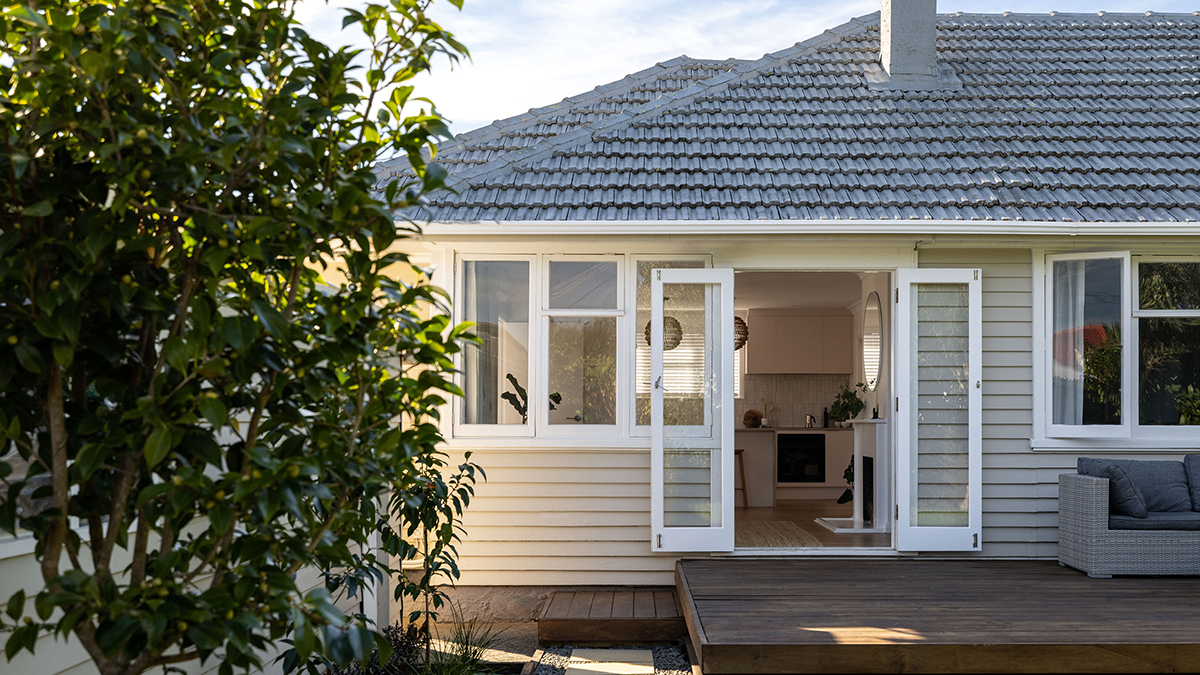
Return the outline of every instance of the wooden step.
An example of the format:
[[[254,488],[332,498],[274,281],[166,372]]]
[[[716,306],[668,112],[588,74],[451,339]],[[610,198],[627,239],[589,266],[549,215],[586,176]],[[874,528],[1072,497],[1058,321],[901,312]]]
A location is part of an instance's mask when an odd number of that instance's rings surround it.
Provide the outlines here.
[[[674,591],[670,589],[648,589],[643,590],[593,591],[558,591],[553,593],[538,619],[539,645],[610,646],[660,644],[675,643],[688,633]]]

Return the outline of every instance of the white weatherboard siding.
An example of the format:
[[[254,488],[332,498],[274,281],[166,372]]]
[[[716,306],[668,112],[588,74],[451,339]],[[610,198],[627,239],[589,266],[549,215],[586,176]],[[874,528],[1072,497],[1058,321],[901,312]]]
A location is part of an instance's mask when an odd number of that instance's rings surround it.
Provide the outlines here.
[[[476,486],[477,493],[464,517],[466,536],[458,548],[461,557],[462,585],[672,584],[676,554],[653,554],[650,549],[650,454],[648,438],[645,448],[590,448],[476,449],[471,459],[484,467],[489,479]]]

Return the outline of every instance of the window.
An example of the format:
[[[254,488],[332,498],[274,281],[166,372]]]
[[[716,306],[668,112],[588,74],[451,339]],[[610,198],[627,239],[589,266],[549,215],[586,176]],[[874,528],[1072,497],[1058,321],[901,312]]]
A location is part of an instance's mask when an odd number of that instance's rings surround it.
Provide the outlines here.
[[[476,323],[473,331],[482,341],[482,345],[469,345],[464,349],[462,361],[464,398],[460,401],[459,418],[464,425],[523,428],[529,421],[531,269],[529,260],[466,260],[461,265],[460,306],[462,320]]]
[[[455,434],[461,436],[526,436],[573,437],[622,435],[650,422],[649,378],[650,354],[644,330],[650,319],[650,270],[657,268],[703,268],[708,260],[699,256],[681,257],[605,255],[548,255],[502,256],[459,256],[456,303],[459,320],[477,323],[473,331],[484,343],[467,347],[461,356],[459,381],[466,394],[457,407]],[[704,359],[703,331],[696,328],[687,298],[679,297],[675,313],[683,331],[678,346],[668,353],[666,379],[681,396],[701,384],[673,380],[672,372],[682,376],[695,359]],[[637,434],[649,435],[644,427]]]
[[[1047,256],[1047,374],[1049,401],[1047,436],[1134,436],[1160,438],[1196,433],[1187,427],[1200,426],[1200,260],[1149,256],[1135,256],[1123,252]]]
[[[1138,306],[1134,311],[1137,327],[1139,353],[1138,372],[1138,424],[1149,426],[1200,426],[1200,261],[1170,261],[1138,262]]]
[[[687,317],[681,315],[697,313],[687,311],[684,296],[673,299],[664,291],[664,332],[677,327],[680,333],[679,339],[664,342],[664,346],[675,345],[664,351],[663,375],[665,391],[681,396],[697,393],[703,383],[692,382],[692,374],[703,371],[705,343],[702,329],[687,331]],[[650,378],[651,362],[649,326],[651,319],[651,269],[703,268],[706,264],[700,260],[641,259],[637,261],[637,309],[636,324],[637,328],[635,373],[636,391],[636,425],[647,426],[651,423],[651,385]],[[664,403],[668,409],[671,405],[668,398]],[[685,323],[679,323],[682,317]]]
[[[612,426],[618,423],[618,322],[622,314],[619,290],[619,262],[613,259],[552,259],[548,261],[546,301],[548,369],[547,423],[552,426]]]

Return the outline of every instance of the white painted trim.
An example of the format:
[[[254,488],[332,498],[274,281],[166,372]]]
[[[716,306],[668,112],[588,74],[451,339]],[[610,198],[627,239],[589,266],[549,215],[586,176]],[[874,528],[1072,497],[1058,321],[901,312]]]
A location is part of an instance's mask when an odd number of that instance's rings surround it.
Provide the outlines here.
[[[1032,328],[1031,352],[1033,365],[1032,380],[1032,429],[1034,438],[1044,438],[1048,418],[1047,414],[1049,403],[1045,360],[1036,356],[1048,352],[1046,344],[1048,309],[1046,300],[1048,292],[1046,270],[1046,250],[1041,248],[1034,248],[1033,253],[1031,278]]]
[[[738,235],[828,234],[951,235],[1061,236],[1124,236],[1160,238],[1166,236],[1200,236],[1200,223],[1178,222],[1080,222],[981,220],[931,220],[771,220],[737,221],[732,220],[694,221],[629,220],[509,221],[432,222],[423,227],[423,238],[498,236],[508,238],[526,236],[569,238],[586,236],[639,237],[663,235]]]
[[[898,271],[896,277],[897,301],[894,311],[897,320],[893,354],[896,365],[893,387],[897,398],[895,460],[898,515],[894,524],[894,544],[901,551],[978,551],[982,550],[982,320],[982,273],[980,269],[918,269]],[[918,397],[913,374],[913,287],[917,284],[938,284],[966,284],[969,296],[968,321],[968,524],[964,527],[923,526],[913,523],[913,506],[916,500],[913,478],[916,474],[916,448],[915,401]]]
[[[651,336],[661,336],[652,342],[651,361],[652,394],[651,495],[651,550],[655,552],[692,552],[696,551],[727,552],[734,550],[734,483],[733,479],[734,441],[732,368],[734,271],[730,268],[655,269],[652,277]],[[719,401],[710,401],[706,415],[719,414],[720,420],[710,418],[706,437],[698,436],[694,439],[716,451],[720,460],[718,475],[711,480],[711,505],[720,507],[718,524],[704,527],[665,527],[665,482],[663,396],[663,353],[662,342],[664,310],[663,291],[664,284],[702,284],[714,287],[719,309],[711,302],[713,294],[706,294],[710,299],[706,335],[721,336],[711,347],[719,347],[721,351],[713,360],[716,371],[703,373],[721,384],[718,389]]]

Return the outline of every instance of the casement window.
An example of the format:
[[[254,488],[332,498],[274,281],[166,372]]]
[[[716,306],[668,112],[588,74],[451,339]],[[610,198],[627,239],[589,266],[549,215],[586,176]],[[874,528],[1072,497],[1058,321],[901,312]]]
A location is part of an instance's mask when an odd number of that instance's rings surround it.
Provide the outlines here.
[[[690,256],[564,255],[461,255],[456,260],[455,310],[458,321],[472,321],[483,344],[466,346],[459,362],[459,383],[465,394],[455,408],[454,434],[459,437],[518,436],[563,438],[649,436],[649,348],[644,332],[650,320],[650,269],[706,267],[708,257]],[[679,346],[670,352],[677,363],[669,370],[683,374],[696,358],[704,359],[702,333],[683,330]],[[669,381],[681,394],[703,383]],[[687,312],[680,306],[680,321],[687,323]]]
[[[1045,374],[1047,389],[1046,436],[1051,437],[1110,437],[1165,438],[1194,434],[1200,422],[1200,259],[1133,255],[1127,252],[1047,255],[1046,274],[1047,296]]]

